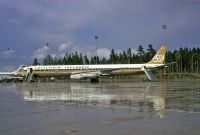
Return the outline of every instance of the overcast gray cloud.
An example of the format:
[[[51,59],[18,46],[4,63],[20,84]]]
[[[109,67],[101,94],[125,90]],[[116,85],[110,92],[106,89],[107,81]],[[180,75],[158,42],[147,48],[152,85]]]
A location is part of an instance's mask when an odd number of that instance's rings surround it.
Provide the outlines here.
[[[0,43],[1,45],[0,52],[5,52],[5,48],[11,48],[17,52],[21,56],[30,56],[30,63],[32,63],[33,56],[43,60],[46,51],[44,46],[46,43],[50,43],[50,53],[57,56],[65,54],[65,50],[82,52],[84,54],[91,56],[95,54],[95,43],[94,34],[99,36],[98,41],[99,55],[104,53],[103,50],[106,52],[112,48],[120,50],[126,50],[129,48],[133,48],[133,50],[137,50],[138,45],[143,45],[145,49],[150,42],[157,50],[161,44],[167,43],[170,49],[174,49],[186,46],[195,47],[199,46],[200,40],[198,35],[200,34],[200,2],[197,0],[118,0],[0,0]],[[5,53],[1,54],[2,55],[0,67],[5,64]],[[167,25],[167,29],[163,30],[162,27],[163,24]],[[23,64],[23,60],[18,60],[18,64]],[[27,58],[25,62],[26,65],[27,62]]]
[[[59,52],[67,52],[67,49],[71,47],[72,45],[73,44],[69,41],[66,43],[62,43],[59,47]]]
[[[38,58],[36,59],[40,60],[44,59],[48,54],[49,56],[50,50],[48,46],[43,46],[45,47],[39,48],[35,51],[34,52],[32,58]]]
[[[7,59],[11,58],[15,56],[15,51],[13,50],[8,49],[8,50],[1,52],[2,58],[3,56],[6,60]]]

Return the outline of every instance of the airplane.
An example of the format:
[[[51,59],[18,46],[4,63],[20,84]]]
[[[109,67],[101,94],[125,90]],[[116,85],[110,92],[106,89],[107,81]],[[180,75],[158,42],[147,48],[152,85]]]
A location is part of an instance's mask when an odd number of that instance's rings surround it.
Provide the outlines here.
[[[19,72],[17,71],[21,70],[22,67],[24,67],[24,66],[20,66],[16,71],[10,72],[0,72],[0,82],[4,82],[19,81],[23,81],[23,75],[25,74],[19,74]]]
[[[3,81],[7,82],[12,81],[11,74],[12,76],[12,72],[0,72],[0,82],[4,82]]]
[[[150,71],[156,68],[159,68],[167,66],[165,63],[165,58],[167,51],[167,47],[165,46],[161,46],[161,47],[155,55],[148,63],[140,64],[104,64],[84,65],[42,65],[30,66],[26,66],[19,68],[17,72],[15,72],[15,74],[24,76],[26,81],[31,81],[33,77],[68,77],[71,79],[89,79],[92,81],[98,81],[101,76],[123,75],[129,75],[133,74],[137,72],[144,72],[150,81],[154,81],[155,79],[155,75]]]
[[[0,82],[5,82],[18,81],[23,81],[23,77],[17,76],[16,77],[14,72],[0,72]]]

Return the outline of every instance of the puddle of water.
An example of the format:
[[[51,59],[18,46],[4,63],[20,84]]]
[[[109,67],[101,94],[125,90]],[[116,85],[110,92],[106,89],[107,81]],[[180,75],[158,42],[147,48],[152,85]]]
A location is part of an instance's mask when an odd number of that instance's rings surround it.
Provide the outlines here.
[[[102,82],[95,84],[88,83],[70,82],[40,83],[18,83],[14,84],[4,83],[0,84],[0,131],[1,135],[5,135],[38,134],[50,135],[57,134],[118,134],[148,134],[152,135],[156,134],[175,135],[182,135],[186,134],[195,135],[199,134],[200,122],[200,80],[175,80],[171,81],[149,82]]]

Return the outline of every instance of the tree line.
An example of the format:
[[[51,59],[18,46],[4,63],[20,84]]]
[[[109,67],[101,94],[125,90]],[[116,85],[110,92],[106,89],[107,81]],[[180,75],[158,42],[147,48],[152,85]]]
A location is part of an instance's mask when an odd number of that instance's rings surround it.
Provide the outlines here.
[[[84,65],[91,64],[128,64],[145,63],[151,60],[155,54],[156,52],[152,44],[149,44],[146,50],[144,49],[142,45],[138,45],[137,53],[133,53],[129,47],[126,51],[120,52],[118,53],[115,49],[111,49],[110,56],[108,59],[104,58],[100,58],[97,56],[93,56],[89,58],[86,54],[84,55],[81,53],[76,52],[72,53],[67,53],[62,57],[52,57],[50,54],[43,60],[42,65],[79,65],[86,64]],[[166,63],[175,62],[177,64],[173,64],[168,67],[168,72],[176,72],[178,73],[182,72],[193,73],[198,73],[200,68],[200,49],[199,47],[195,48],[191,48],[186,47],[182,48],[177,49],[179,50],[168,51],[166,58]],[[34,65],[40,65],[40,62],[39,64],[37,60],[35,57],[33,64]]]

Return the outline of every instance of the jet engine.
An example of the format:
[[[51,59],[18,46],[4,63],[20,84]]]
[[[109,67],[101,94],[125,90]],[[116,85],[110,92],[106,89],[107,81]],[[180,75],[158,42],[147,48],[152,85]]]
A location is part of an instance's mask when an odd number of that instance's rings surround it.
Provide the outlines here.
[[[101,76],[99,74],[93,73],[84,73],[80,74],[74,74],[69,77],[72,79],[81,79],[79,80],[84,79],[89,79],[98,78]]]

